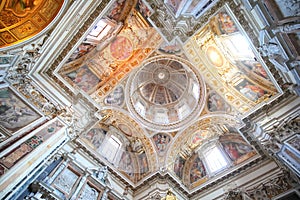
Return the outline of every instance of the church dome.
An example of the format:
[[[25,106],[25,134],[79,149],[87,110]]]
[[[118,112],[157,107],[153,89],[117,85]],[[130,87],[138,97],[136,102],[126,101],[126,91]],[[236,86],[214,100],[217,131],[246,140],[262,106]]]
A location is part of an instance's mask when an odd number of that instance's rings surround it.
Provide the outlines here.
[[[127,102],[130,110],[137,119],[148,128],[153,130],[168,131],[173,131],[185,125],[186,122],[200,114],[200,111],[203,107],[203,101],[205,93],[205,86],[200,76],[189,62],[181,58],[170,56],[157,56],[148,60],[130,76],[127,85]]]

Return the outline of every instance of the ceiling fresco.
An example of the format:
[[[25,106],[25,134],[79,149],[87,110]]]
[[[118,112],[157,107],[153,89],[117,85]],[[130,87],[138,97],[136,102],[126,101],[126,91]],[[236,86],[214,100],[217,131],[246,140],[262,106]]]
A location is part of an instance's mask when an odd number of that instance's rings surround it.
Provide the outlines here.
[[[150,53],[154,51],[161,42],[160,36],[144,19],[139,12],[133,10],[131,15],[127,19],[121,30],[120,27],[116,22],[109,18],[99,19],[105,23],[102,23],[110,25],[109,31],[106,25],[96,33],[95,28],[87,35],[96,34],[100,35],[103,30],[108,32],[98,41],[92,43],[88,36],[79,46],[72,55],[72,59],[68,62],[60,69],[59,73],[72,87],[90,94],[92,98],[98,102],[114,88],[129,72],[140,64]],[[101,41],[112,41],[103,45]],[[92,77],[87,81],[86,79],[88,76]],[[96,46],[100,41],[100,45]],[[84,71],[85,73],[80,73]]]
[[[207,83],[211,87],[218,93],[231,105],[236,108],[239,112],[244,113],[251,110],[255,106],[264,101],[277,94],[278,92],[262,63],[250,44],[247,40],[246,35],[243,34],[238,25],[234,20],[225,7],[224,7],[211,17],[207,25],[200,29],[184,46],[184,48],[190,61],[199,68]]]
[[[199,114],[203,108],[203,104],[205,93],[205,86],[202,80],[201,76],[187,60],[176,57],[163,55],[165,56],[155,56],[145,61],[147,63],[142,66],[130,76],[127,82],[127,90],[126,97],[128,108],[144,126],[151,130],[160,130],[164,132],[168,132],[172,130],[177,130],[185,126],[187,122],[199,115]]]
[[[0,90],[0,99],[1,107],[0,105],[1,110],[0,115],[0,125],[6,130],[2,130],[13,134],[15,132],[26,126],[41,117],[33,108],[23,101],[21,97],[20,97],[13,91],[9,88],[4,88]]]
[[[132,185],[136,186],[155,173],[166,170],[177,181],[190,190],[198,189],[239,168],[259,156],[256,149],[250,146],[239,133],[238,129],[242,127],[241,117],[267,102],[279,93],[269,72],[265,69],[264,64],[253,48],[228,6],[222,6],[209,16],[207,23],[197,29],[191,38],[183,40],[175,36],[167,41],[163,31],[157,28],[153,21],[158,14],[153,12],[152,7],[140,0],[135,4],[128,1],[116,1],[107,14],[96,21],[77,42],[72,51],[65,53],[66,57],[55,71],[60,85],[64,84],[64,89],[70,93],[83,93],[85,104],[95,106],[97,121],[80,135],[76,142],[83,147],[97,160],[102,160],[119,172],[122,177]],[[196,9],[192,3],[185,11],[194,15]],[[212,159],[214,154],[222,157],[223,161],[219,163]],[[179,4],[174,6],[174,16],[180,8]],[[114,153],[106,152],[109,144]]]
[[[136,183],[146,176],[157,169],[157,163],[155,155],[155,147],[147,137],[146,131],[141,128],[129,114],[123,111],[111,110],[106,110],[101,114],[107,116],[98,122],[89,130],[80,136],[79,142],[84,144],[92,153],[94,153],[96,158],[105,158],[119,170],[126,179],[133,183]],[[112,159],[106,157],[109,153],[103,149],[109,148],[109,152],[113,152],[113,148],[105,146],[111,135],[114,135],[120,143],[116,156]]]
[[[25,1],[21,0],[2,0],[0,4],[0,48],[6,47],[20,43],[31,38],[35,35],[39,33],[47,27],[53,20],[56,16],[60,10],[65,0],[29,0]]]

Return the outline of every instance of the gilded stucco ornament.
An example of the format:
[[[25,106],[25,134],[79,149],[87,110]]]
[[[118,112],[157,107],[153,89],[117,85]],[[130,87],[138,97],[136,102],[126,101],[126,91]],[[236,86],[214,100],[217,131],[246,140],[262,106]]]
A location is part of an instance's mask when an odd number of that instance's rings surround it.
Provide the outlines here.
[[[0,28],[0,48],[5,47],[9,47],[24,42],[38,34],[42,32],[54,19],[57,15],[64,4],[64,0],[16,0],[18,1],[3,0],[0,4],[0,19],[1,23]]]

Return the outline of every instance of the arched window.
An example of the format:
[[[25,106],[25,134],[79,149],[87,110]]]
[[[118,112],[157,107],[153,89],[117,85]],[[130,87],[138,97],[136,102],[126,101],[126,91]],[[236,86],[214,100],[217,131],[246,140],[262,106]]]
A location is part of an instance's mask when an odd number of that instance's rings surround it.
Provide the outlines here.
[[[229,164],[229,163],[224,154],[223,154],[218,146],[212,146],[212,147],[208,149],[204,152],[203,151],[205,161],[209,170],[209,172],[213,174],[221,171],[226,168]]]
[[[89,33],[86,38],[84,42],[84,43],[95,44],[97,45],[104,37],[108,35],[111,30],[115,25],[113,22],[107,19],[100,19],[98,22]]]
[[[100,154],[111,163],[114,164],[116,164],[117,163],[121,153],[120,153],[122,149],[122,143],[118,137],[117,137],[113,134],[108,134],[104,140],[100,148]]]
[[[230,160],[221,147],[221,146],[218,141],[214,141],[216,142],[209,143],[203,146],[198,153],[199,155],[199,157],[203,158],[205,166],[206,166],[208,173],[211,176],[216,174],[222,171],[227,168],[231,165],[231,161]]]

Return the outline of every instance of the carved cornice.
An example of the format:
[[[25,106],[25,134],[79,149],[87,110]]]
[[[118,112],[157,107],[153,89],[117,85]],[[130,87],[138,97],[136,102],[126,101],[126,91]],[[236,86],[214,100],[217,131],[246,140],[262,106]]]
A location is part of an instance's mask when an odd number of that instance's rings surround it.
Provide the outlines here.
[[[163,182],[168,182],[168,183],[173,186],[171,187],[179,191],[187,197],[190,198],[194,198],[204,193],[208,190],[217,187],[215,186],[220,186],[230,179],[238,176],[250,169],[254,166],[256,166],[263,163],[263,162],[267,160],[267,157],[260,157],[239,168],[239,169],[224,176],[206,185],[205,186],[195,190],[191,193],[188,189],[184,188],[177,180],[175,180],[173,176],[172,176],[168,173],[162,174],[158,172],[149,178],[147,179],[141,184],[136,187],[133,187],[133,192],[137,192],[144,189],[145,188],[149,188],[149,184],[150,185],[155,181],[163,180]]]
[[[260,43],[258,37],[253,28],[254,24],[252,24],[253,22],[247,20],[245,16],[246,9],[242,5],[230,0],[221,0],[218,2],[200,17],[196,19],[192,17],[188,17],[180,16],[179,18],[175,18],[171,13],[165,11],[168,9],[164,3],[160,1],[155,1],[147,0],[148,3],[155,12],[149,17],[155,25],[165,38],[170,42],[175,36],[179,37],[182,42],[186,42],[188,38],[194,34],[209,21],[210,17],[220,9],[226,5],[231,9],[235,16],[238,20],[242,27],[249,37],[254,46],[258,49]],[[263,59],[280,86],[283,86],[285,83],[280,75],[278,70],[270,61],[268,57],[263,57]],[[186,24],[186,27],[182,28],[182,24]]]
[[[95,162],[101,166],[107,166],[108,168],[109,173],[114,175],[118,180],[119,181],[129,189],[132,190],[133,188],[133,186],[129,184],[126,180],[117,173],[116,173],[114,169],[113,169],[109,166],[106,165],[96,154],[92,152],[88,149],[87,150],[86,146],[82,145],[82,143],[77,140],[78,137],[71,142],[75,145],[75,151],[79,150],[79,149],[90,157]]]
[[[269,104],[265,104],[264,106],[252,113],[246,118],[245,117],[244,122],[249,121],[255,121],[256,118],[262,116],[266,115],[267,116],[269,111],[272,109],[270,108],[274,109],[274,107],[278,107],[279,106],[283,103],[289,99],[296,98],[296,95],[288,90],[287,91],[270,103]]]
[[[284,193],[292,188],[299,186],[299,183],[292,174],[287,171],[283,171],[283,172],[279,174],[271,179],[268,179],[264,181],[264,182],[257,186],[247,189],[247,193],[251,198],[252,199],[259,199],[264,195],[271,199],[276,196]]]

